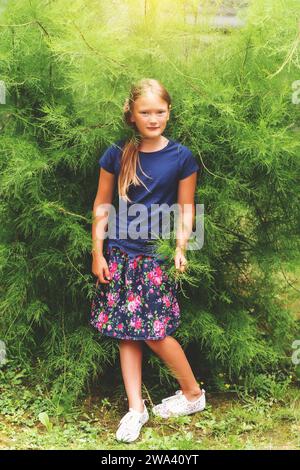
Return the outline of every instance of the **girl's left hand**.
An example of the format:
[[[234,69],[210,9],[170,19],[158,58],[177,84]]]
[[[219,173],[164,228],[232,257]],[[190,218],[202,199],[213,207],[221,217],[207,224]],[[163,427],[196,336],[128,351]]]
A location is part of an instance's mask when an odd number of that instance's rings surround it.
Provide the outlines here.
[[[176,247],[175,261],[175,265],[176,269],[180,271],[180,272],[184,272],[186,268],[187,262],[187,260],[183,252],[180,248],[178,250]]]

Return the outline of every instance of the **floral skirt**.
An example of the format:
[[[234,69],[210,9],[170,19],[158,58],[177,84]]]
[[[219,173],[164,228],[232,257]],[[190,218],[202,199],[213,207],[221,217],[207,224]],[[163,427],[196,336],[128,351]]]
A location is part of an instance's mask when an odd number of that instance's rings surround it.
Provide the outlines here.
[[[101,334],[115,338],[137,340],[159,340],[170,334],[179,327],[180,320],[180,310],[176,295],[178,286],[176,281],[171,280],[166,271],[166,266],[164,260],[149,256],[141,255],[131,258],[120,247],[112,246],[104,251],[110,274],[111,280],[107,284],[96,282],[96,293],[92,301],[90,322]]]

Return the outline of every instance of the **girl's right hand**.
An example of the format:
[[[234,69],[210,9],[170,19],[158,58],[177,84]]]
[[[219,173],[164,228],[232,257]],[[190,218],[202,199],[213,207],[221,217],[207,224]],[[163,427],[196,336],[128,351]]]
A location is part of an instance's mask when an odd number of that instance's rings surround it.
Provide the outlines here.
[[[97,256],[97,258],[93,258],[92,267],[92,273],[96,276],[98,277],[97,283],[98,285],[98,282],[102,283],[107,284],[110,282],[111,278],[107,263],[107,262],[104,256]],[[105,276],[107,279],[109,280],[105,280]]]

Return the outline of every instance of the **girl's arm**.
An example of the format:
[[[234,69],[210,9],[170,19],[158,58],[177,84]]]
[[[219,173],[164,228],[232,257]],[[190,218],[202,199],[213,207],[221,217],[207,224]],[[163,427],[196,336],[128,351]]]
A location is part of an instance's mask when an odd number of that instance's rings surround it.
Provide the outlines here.
[[[93,207],[92,239],[93,245],[92,251],[93,259],[100,259],[103,255],[103,251],[104,235],[107,230],[107,224],[109,213],[109,207],[105,205],[111,205],[113,200],[115,180],[115,175],[107,171],[101,167],[100,170],[98,188]]]
[[[176,253],[184,255],[190,235],[192,231],[194,222],[195,212],[194,199],[197,180],[197,172],[194,172],[189,176],[179,181],[178,188],[177,204],[180,206],[179,211],[178,224],[176,234]]]

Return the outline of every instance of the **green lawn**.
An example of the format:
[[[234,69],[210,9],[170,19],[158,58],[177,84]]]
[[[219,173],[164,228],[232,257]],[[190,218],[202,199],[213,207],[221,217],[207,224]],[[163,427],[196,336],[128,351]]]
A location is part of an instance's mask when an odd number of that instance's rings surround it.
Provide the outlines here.
[[[42,398],[40,404],[32,402],[30,406],[26,406],[26,389],[22,406],[13,409],[13,404],[7,396],[7,402],[2,402],[2,411],[0,429],[0,449],[9,449],[122,449],[189,449],[193,450],[210,449],[300,449],[300,390],[290,386],[284,403],[268,402],[258,398],[240,402],[232,393],[214,394],[207,393],[207,409],[200,413],[190,416],[165,420],[155,417],[151,413],[149,422],[143,427],[139,440],[131,444],[119,444],[113,437],[120,418],[126,410],[126,405],[121,408],[107,399],[87,401],[84,405],[84,412],[76,412],[67,419],[59,419],[49,416],[49,421],[42,419],[43,423],[38,419],[37,411],[39,407],[46,409]],[[27,399],[30,394],[27,390]]]

